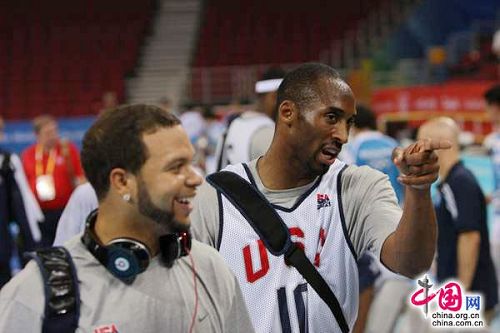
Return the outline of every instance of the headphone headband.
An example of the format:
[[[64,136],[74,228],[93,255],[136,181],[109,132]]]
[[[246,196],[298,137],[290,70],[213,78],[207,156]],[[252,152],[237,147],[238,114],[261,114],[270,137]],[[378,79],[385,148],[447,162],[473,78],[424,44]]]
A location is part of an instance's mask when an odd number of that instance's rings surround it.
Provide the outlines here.
[[[96,259],[112,274],[126,283],[131,283],[135,280],[136,276],[146,270],[151,259],[151,254],[147,246],[140,241],[130,238],[120,238],[114,239],[106,245],[102,244],[98,239],[94,231],[98,210],[96,209],[89,214],[86,221],[85,231],[81,239],[83,243]],[[161,260],[167,267],[171,267],[175,260],[188,254],[191,247],[191,238],[189,232],[182,232],[180,233],[169,234],[160,236],[159,241],[161,256]]]

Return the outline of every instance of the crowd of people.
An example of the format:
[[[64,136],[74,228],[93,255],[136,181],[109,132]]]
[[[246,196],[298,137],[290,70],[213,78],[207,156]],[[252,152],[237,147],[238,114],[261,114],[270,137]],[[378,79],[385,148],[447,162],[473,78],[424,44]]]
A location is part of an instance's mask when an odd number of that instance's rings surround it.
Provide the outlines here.
[[[308,62],[287,73],[271,67],[255,85],[257,100],[255,108],[218,119],[209,108],[191,108],[177,117],[169,100],[162,100],[163,107],[142,104],[105,108],[84,136],[81,154],[70,141],[59,137],[56,119],[46,114],[32,120],[37,141],[18,156],[1,149],[0,215],[0,331],[48,332],[55,327],[62,331],[158,332],[167,329],[174,332],[392,332],[400,320],[415,279],[426,271],[440,283],[455,279],[465,290],[482,293],[484,322],[491,323],[498,305],[500,258],[500,84],[485,92],[485,103],[495,130],[484,142],[493,158],[496,191],[485,195],[474,176],[460,160],[459,127],[453,119],[444,117],[427,121],[419,129],[414,143],[406,147],[376,129],[376,116],[368,107],[357,104],[351,88],[331,66]],[[278,221],[269,228],[285,227],[288,245],[278,252],[251,216],[270,219]],[[247,187],[257,200],[249,201],[209,178],[205,182],[201,176],[215,173],[228,182],[237,176],[240,191]],[[11,263],[15,246],[19,253],[31,251],[32,262],[23,258],[24,269],[12,279]],[[304,254],[316,279],[289,265],[297,250]],[[494,205],[494,230],[487,230],[487,204]],[[19,225],[21,242],[14,240],[8,227],[12,221]],[[430,194],[433,182],[437,184],[435,197]],[[318,278],[324,289],[316,289]]]

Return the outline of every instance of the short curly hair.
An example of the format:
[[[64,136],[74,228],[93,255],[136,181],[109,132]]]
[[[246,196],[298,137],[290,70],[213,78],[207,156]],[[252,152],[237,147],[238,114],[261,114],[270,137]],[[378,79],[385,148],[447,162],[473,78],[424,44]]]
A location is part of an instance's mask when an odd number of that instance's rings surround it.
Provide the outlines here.
[[[283,101],[288,100],[293,102],[302,110],[319,98],[317,85],[320,79],[328,78],[341,80],[340,74],[333,68],[327,65],[319,63],[306,63],[289,72],[284,78],[278,89],[277,98],[277,109]]]
[[[87,178],[95,190],[99,200],[104,199],[110,188],[109,175],[113,168],[122,168],[134,174],[138,172],[148,158],[148,151],[142,139],[143,134],[153,133],[161,128],[173,127],[180,124],[179,119],[174,115],[165,111],[157,106],[140,104],[109,109],[100,114],[96,121],[86,133],[83,140],[81,156],[82,164]]]

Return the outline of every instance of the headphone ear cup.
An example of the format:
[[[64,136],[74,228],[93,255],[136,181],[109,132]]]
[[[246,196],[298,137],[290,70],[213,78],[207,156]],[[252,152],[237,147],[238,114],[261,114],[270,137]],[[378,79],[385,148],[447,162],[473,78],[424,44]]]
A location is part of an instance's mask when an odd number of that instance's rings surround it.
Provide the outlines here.
[[[172,266],[174,261],[180,257],[188,255],[189,251],[191,248],[191,235],[187,232],[180,232],[182,233],[167,234],[159,237],[159,242],[162,262],[168,267]]]
[[[167,235],[162,235],[159,240],[160,246],[161,257],[162,261],[167,267],[171,267],[174,261],[178,258],[180,253],[179,244],[176,234],[169,234]]]
[[[127,283],[132,283],[138,274],[144,272],[147,268],[151,259],[151,255],[146,245],[134,239],[128,238],[121,238],[113,239],[108,245],[104,245],[99,242],[97,237],[94,233],[94,228],[97,216],[97,209],[90,213],[87,218],[85,231],[81,239],[84,244],[93,256],[112,274],[116,277]]]
[[[108,253],[106,266],[109,271],[115,276],[120,279],[126,282],[130,283],[134,280],[137,275],[143,271],[140,266],[136,255],[132,251],[115,245],[111,245],[108,249]]]

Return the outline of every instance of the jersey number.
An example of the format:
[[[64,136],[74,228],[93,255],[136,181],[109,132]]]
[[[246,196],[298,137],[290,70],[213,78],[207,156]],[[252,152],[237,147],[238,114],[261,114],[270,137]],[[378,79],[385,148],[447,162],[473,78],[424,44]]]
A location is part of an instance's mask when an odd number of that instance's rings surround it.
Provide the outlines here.
[[[306,312],[305,307],[304,298],[302,294],[307,292],[307,284],[303,283],[298,285],[294,290],[294,298],[299,328],[300,333],[306,333]],[[277,292],[278,301],[280,317],[281,324],[283,333],[291,333],[290,315],[288,307],[286,291],[285,287],[281,287]]]

